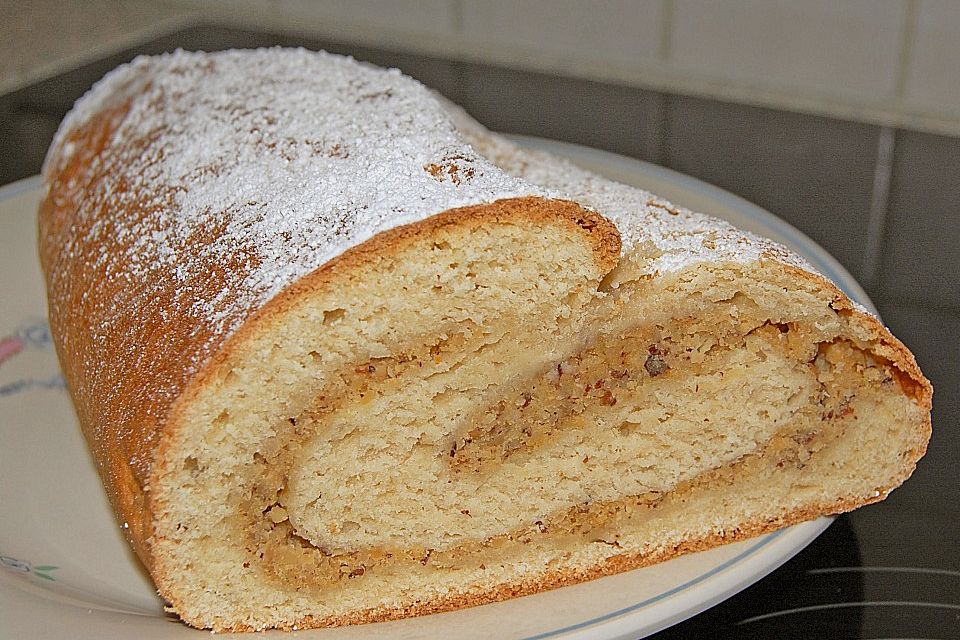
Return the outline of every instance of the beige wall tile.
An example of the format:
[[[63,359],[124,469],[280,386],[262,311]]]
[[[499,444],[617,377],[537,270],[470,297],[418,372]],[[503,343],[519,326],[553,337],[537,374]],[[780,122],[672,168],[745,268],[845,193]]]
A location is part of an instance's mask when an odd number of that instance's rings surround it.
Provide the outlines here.
[[[960,3],[955,0],[919,0],[916,28],[905,84],[905,99],[909,104],[925,109],[960,114]]]
[[[561,60],[581,57],[593,60],[603,60],[624,64],[631,64],[644,59],[648,61],[656,56],[660,46],[663,0],[557,0],[550,2],[531,0],[488,0],[479,2],[466,1],[462,3],[462,37],[472,42],[504,47],[516,51],[527,51],[547,54]]]
[[[455,26],[454,0],[286,0],[292,5],[296,5],[305,13],[312,10],[318,17],[322,18],[413,32],[442,34],[451,32]],[[275,1],[271,4],[281,4]]]
[[[167,2],[141,0],[122,2],[115,0],[79,0],[72,2],[57,0],[33,0],[29,2],[2,0],[0,6],[0,84],[4,91],[12,89],[22,82],[28,82],[76,65],[146,39],[176,15],[175,9]]]
[[[771,88],[812,91],[834,96],[859,97],[872,101],[893,97],[896,90],[897,67],[906,12],[906,0],[702,0],[675,0],[670,44],[671,62],[680,71]]]
[[[271,27],[277,24],[290,25],[305,32],[330,33],[336,26],[355,27],[374,30],[421,34],[452,34],[456,24],[455,0],[178,0],[178,4],[187,5],[217,17],[227,17],[232,21],[256,27],[259,20]]]

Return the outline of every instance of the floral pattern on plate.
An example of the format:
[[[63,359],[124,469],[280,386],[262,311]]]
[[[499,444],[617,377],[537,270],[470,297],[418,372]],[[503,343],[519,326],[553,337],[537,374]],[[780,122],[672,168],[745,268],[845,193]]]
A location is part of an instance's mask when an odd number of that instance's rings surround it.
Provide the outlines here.
[[[7,570],[27,575],[32,575],[50,581],[56,581],[55,577],[51,576],[50,572],[60,568],[54,565],[34,565],[29,561],[19,559],[4,555],[0,555],[0,566]]]

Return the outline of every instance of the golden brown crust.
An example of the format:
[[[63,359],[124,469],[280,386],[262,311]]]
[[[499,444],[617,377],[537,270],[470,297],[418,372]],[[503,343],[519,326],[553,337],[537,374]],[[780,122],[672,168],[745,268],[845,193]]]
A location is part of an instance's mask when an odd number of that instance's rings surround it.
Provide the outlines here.
[[[81,427],[97,463],[97,467],[116,515],[124,525],[123,532],[141,558],[146,558],[144,521],[137,506],[143,503],[142,481],[128,463],[130,458],[156,427],[156,420],[150,418],[145,407],[131,401],[130,390],[124,389],[119,378],[108,374],[98,377],[97,384],[115,390],[106,398],[95,399],[87,366],[100,347],[92,335],[79,332],[75,327],[89,316],[95,296],[109,301],[119,295],[120,280],[96,278],[92,265],[98,253],[110,251],[113,247],[73,247],[72,237],[88,231],[91,221],[85,227],[76,221],[76,213],[87,199],[89,186],[102,178],[109,165],[98,161],[131,106],[127,98],[106,106],[99,116],[77,128],[64,142],[78,150],[68,160],[54,153],[48,161],[46,179],[47,193],[39,208],[39,255],[47,286],[49,319],[55,346]],[[118,428],[97,432],[97,425],[104,419],[118,423]],[[118,437],[120,417],[126,413],[127,428],[123,438]],[[130,371],[130,380],[143,384],[143,372]],[[178,337],[170,336],[175,346]]]

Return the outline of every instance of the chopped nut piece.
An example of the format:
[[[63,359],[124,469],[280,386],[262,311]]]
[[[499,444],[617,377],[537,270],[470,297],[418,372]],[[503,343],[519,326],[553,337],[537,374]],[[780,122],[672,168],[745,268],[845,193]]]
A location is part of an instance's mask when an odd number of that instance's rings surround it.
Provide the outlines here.
[[[670,368],[658,353],[654,353],[647,358],[644,364],[645,369],[651,377],[654,377],[660,375],[665,372]]]

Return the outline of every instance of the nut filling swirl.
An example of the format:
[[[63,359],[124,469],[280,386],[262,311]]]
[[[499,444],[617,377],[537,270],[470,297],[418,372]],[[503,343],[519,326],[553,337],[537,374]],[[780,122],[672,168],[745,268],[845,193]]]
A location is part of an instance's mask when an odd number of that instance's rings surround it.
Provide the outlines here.
[[[618,547],[617,520],[656,519],[658,510],[709,484],[731,477],[746,468],[767,466],[766,474],[787,466],[799,469],[837,438],[845,421],[855,420],[856,390],[846,377],[852,370],[885,384],[894,384],[893,369],[848,341],[806,342],[800,325],[739,317],[709,334],[694,321],[631,328],[618,335],[595,335],[578,351],[502,388],[486,389],[486,395],[498,398],[466,411],[443,412],[443,390],[431,399],[449,430],[432,436],[413,419],[400,425],[388,447],[382,428],[362,419],[413,377],[426,380],[447,377],[500,339],[470,322],[445,333],[445,338],[401,354],[367,359],[346,365],[306,410],[277,422],[271,446],[256,453],[248,499],[241,505],[242,520],[256,525],[240,529],[251,562],[280,583],[308,573],[315,591],[325,593],[339,581],[428,567],[483,566],[548,534],[553,539]],[[761,393],[771,393],[774,385],[783,398],[779,413],[757,412],[764,430],[731,427],[712,451],[702,446],[700,425],[733,424],[734,418],[682,400],[688,397],[727,397],[733,408]],[[499,477],[506,467],[537,495],[537,501],[512,499]],[[365,465],[359,474],[325,464],[334,450]],[[355,510],[353,496],[361,492],[385,508],[381,511]],[[432,474],[435,492],[414,488],[425,471]],[[630,470],[611,483],[603,472],[611,464]],[[674,460],[672,474],[657,463]],[[543,459],[551,460],[549,475],[543,471]]]

